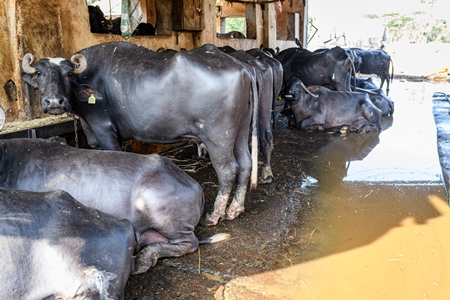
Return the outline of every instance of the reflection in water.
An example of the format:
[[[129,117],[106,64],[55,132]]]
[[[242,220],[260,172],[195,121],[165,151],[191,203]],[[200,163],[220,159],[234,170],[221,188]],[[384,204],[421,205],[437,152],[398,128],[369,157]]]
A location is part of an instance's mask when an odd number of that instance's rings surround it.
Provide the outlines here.
[[[331,189],[337,185],[339,185],[347,175],[348,170],[351,161],[363,160],[379,142],[379,132],[370,132],[366,134],[351,133],[342,137],[337,136],[330,139],[328,143],[318,150],[316,154],[306,168],[307,168],[306,173],[318,180],[320,186],[327,189]]]
[[[449,263],[442,264],[448,257],[450,246],[449,239],[439,235],[434,230],[442,231],[442,228],[432,228],[443,211],[436,208],[437,202],[430,204],[428,197],[446,199],[437,152],[435,126],[431,109],[431,101],[425,101],[424,96],[406,87],[390,90],[396,106],[396,112],[393,118],[385,119],[382,133],[350,134],[344,137],[334,136],[316,152],[306,167],[306,174],[318,180],[312,187],[315,209],[312,215],[298,214],[302,223],[292,229],[292,233],[304,243],[292,243],[282,257],[288,257],[291,265],[299,264],[304,276],[315,289],[317,299],[361,299],[412,299],[427,299],[427,295],[432,295],[438,299],[450,299]],[[303,296],[310,297],[312,290],[304,290]],[[421,83],[423,91],[433,86]],[[446,222],[448,222],[448,206],[446,212]],[[428,270],[437,270],[437,275]],[[404,295],[414,295],[409,298]]]
[[[306,173],[317,179],[318,183],[315,187],[315,203],[318,213],[308,217],[308,222],[314,226],[315,230],[311,244],[315,243],[313,251],[301,254],[305,260],[343,251],[364,245],[377,239],[391,229],[398,226],[406,217],[411,217],[419,224],[425,223],[427,219],[437,217],[437,212],[426,200],[431,193],[445,198],[440,166],[437,154],[435,126],[430,103],[412,91],[407,98],[397,89],[393,91],[392,97],[397,108],[394,117],[384,120],[382,133],[352,134],[343,137],[335,136],[319,149],[308,165]]]

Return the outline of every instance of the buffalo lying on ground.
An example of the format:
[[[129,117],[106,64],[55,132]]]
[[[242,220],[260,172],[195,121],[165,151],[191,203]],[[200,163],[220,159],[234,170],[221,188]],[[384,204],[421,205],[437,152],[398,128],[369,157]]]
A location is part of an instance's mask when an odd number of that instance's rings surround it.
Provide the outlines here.
[[[85,206],[63,191],[39,192],[23,191],[0,188],[0,271],[0,298],[5,299],[123,299],[126,284],[133,267],[133,255],[137,247],[137,238],[133,227],[128,220],[121,219]],[[108,198],[101,198],[106,202]]]
[[[367,78],[355,78],[355,91],[367,93],[370,99],[375,106],[381,110],[383,116],[392,116],[394,112],[394,102],[385,94],[383,90],[376,85],[373,81],[371,77]]]
[[[309,86],[307,91],[302,90],[303,85],[300,79],[296,77],[292,77],[288,82],[286,86],[285,95],[286,100],[289,104],[296,121],[297,127],[303,130],[317,130],[334,129],[339,130],[343,127],[348,127],[349,130],[361,133],[380,130],[381,111],[372,103],[366,93],[355,92],[333,91],[321,86]]]
[[[204,197],[202,188],[195,180],[180,169],[169,159],[156,154],[146,155],[115,151],[102,151],[76,148],[41,139],[8,139],[0,141],[0,163],[4,171],[0,175],[0,186],[31,191],[39,191],[64,190],[85,205],[124,219],[129,219],[140,235],[139,242],[143,249],[138,253],[135,273],[142,273],[155,264],[159,257],[176,257],[195,251],[200,243],[193,232],[203,212]],[[208,238],[205,242],[212,242]]]

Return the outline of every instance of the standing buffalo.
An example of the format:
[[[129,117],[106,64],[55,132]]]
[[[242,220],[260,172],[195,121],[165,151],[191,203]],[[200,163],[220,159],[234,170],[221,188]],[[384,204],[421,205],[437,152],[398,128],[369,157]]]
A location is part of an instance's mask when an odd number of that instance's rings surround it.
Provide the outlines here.
[[[367,93],[338,91],[333,91],[321,86],[312,86],[308,87],[308,91],[302,91],[303,84],[300,79],[296,77],[292,77],[288,82],[286,86],[285,97],[289,103],[295,118],[298,128],[304,130],[309,130],[340,129],[345,126],[351,131],[362,133],[381,130],[380,120],[381,118],[381,112],[370,100]]]
[[[121,141],[133,139],[149,143],[171,143],[188,140],[203,142],[206,146],[218,178],[219,188],[213,212],[204,219],[204,225],[215,225],[221,219],[233,219],[244,211],[244,201],[251,175],[253,187],[257,183],[257,128],[258,98],[255,80],[244,63],[224,53],[214,46],[208,44],[190,51],[168,52],[155,52],[135,44],[124,42],[111,42],[97,45],[84,49],[73,55],[69,61],[63,58],[44,58],[31,67],[34,57],[29,53],[24,56],[22,64],[24,71],[22,79],[40,91],[43,112],[53,114],[72,112],[79,115],[90,146],[98,149],[121,150]],[[236,186],[233,200],[227,210],[228,200],[234,184]],[[250,130],[252,134],[252,158],[248,145]]]
[[[220,48],[223,51],[227,53],[231,56],[247,64],[257,83],[258,94],[259,98],[259,106],[258,123],[259,127],[258,134],[258,142],[262,155],[263,164],[260,179],[260,183],[270,183],[273,179],[273,175],[271,167],[271,154],[273,146],[272,122],[272,112],[274,104],[274,84],[273,86],[274,76],[272,67],[264,61],[259,60],[245,51],[241,50],[235,50],[230,47],[225,47],[224,49]]]
[[[84,206],[64,191],[41,192],[19,191],[0,188],[0,281],[0,299],[124,299],[124,290],[133,265],[133,256],[137,243],[134,229],[129,221],[116,218],[108,214]],[[107,197],[100,199],[106,202]]]
[[[258,48],[255,48],[245,51],[257,59],[267,64],[272,68],[273,78],[273,101],[272,112],[273,128],[275,128],[276,122],[276,109],[279,105],[279,101],[278,97],[281,91],[283,83],[283,68],[280,62],[276,59],[268,52],[262,50]]]
[[[159,257],[176,257],[195,251],[199,244],[194,230],[200,219],[203,210],[204,200],[203,190],[197,182],[179,168],[169,159],[156,154],[146,155],[114,151],[102,151],[76,148],[41,139],[9,139],[0,141],[0,186],[31,191],[41,191],[64,190],[85,205],[124,219],[129,219],[140,235],[139,244],[144,247],[138,255],[136,273],[143,272],[156,263]]]
[[[389,85],[393,78],[394,70],[393,63],[391,57],[384,51],[380,49],[371,51],[365,50],[358,48],[351,48],[351,49],[355,56],[359,57],[361,60],[361,62],[356,70],[358,72],[364,74],[375,74],[379,76],[381,80],[380,88],[384,88],[383,87],[385,80],[387,84],[386,91],[386,95],[389,95]],[[392,62],[392,71],[391,75],[388,73]]]
[[[339,47],[335,47],[330,49],[326,49],[316,52],[311,52],[302,48],[293,48],[282,51],[274,57],[282,63],[284,74],[284,81],[285,83],[293,76],[300,78],[305,85],[317,85],[326,86],[334,90],[341,91],[351,91],[350,80],[352,69],[352,59],[347,51]]]

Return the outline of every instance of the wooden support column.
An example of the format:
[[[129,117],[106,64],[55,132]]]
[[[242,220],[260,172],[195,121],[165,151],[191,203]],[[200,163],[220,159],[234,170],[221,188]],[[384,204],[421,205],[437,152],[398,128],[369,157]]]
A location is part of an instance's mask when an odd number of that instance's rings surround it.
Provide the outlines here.
[[[295,38],[299,38],[299,14],[297,13],[288,13],[287,24],[287,40],[294,40]]]
[[[257,33],[256,14],[255,4],[246,4],[246,12],[245,16],[246,20],[246,25],[247,33],[246,38],[249,39],[256,39]]]
[[[157,35],[160,36],[171,36],[172,34],[172,1],[158,0],[157,0],[155,4],[156,12],[156,25]]]
[[[300,30],[300,35],[299,40],[302,41],[302,44],[306,49],[308,40],[307,34],[309,25],[308,20],[309,2],[309,0],[304,0],[303,18],[302,22],[303,28],[304,29]]]
[[[256,25],[257,34],[256,36],[257,44],[260,45],[263,43],[264,33],[264,24],[262,14],[262,10],[261,5],[255,5],[255,9]]]
[[[277,46],[277,20],[276,16],[275,3],[265,4],[266,9],[265,12],[265,19],[266,27],[264,28],[265,32],[263,42],[264,46],[270,48],[276,48]]]

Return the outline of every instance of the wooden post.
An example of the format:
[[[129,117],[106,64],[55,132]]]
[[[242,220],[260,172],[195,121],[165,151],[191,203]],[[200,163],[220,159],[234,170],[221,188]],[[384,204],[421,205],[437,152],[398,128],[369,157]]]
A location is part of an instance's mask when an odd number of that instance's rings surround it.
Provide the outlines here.
[[[249,39],[256,39],[257,35],[256,12],[255,4],[246,4],[246,16],[245,14],[246,20],[246,27],[247,31],[246,38]]]
[[[267,47],[272,48],[276,48],[277,46],[277,23],[275,6],[274,2],[266,5],[267,17],[266,26],[267,34],[265,34],[264,41],[264,46]]]

